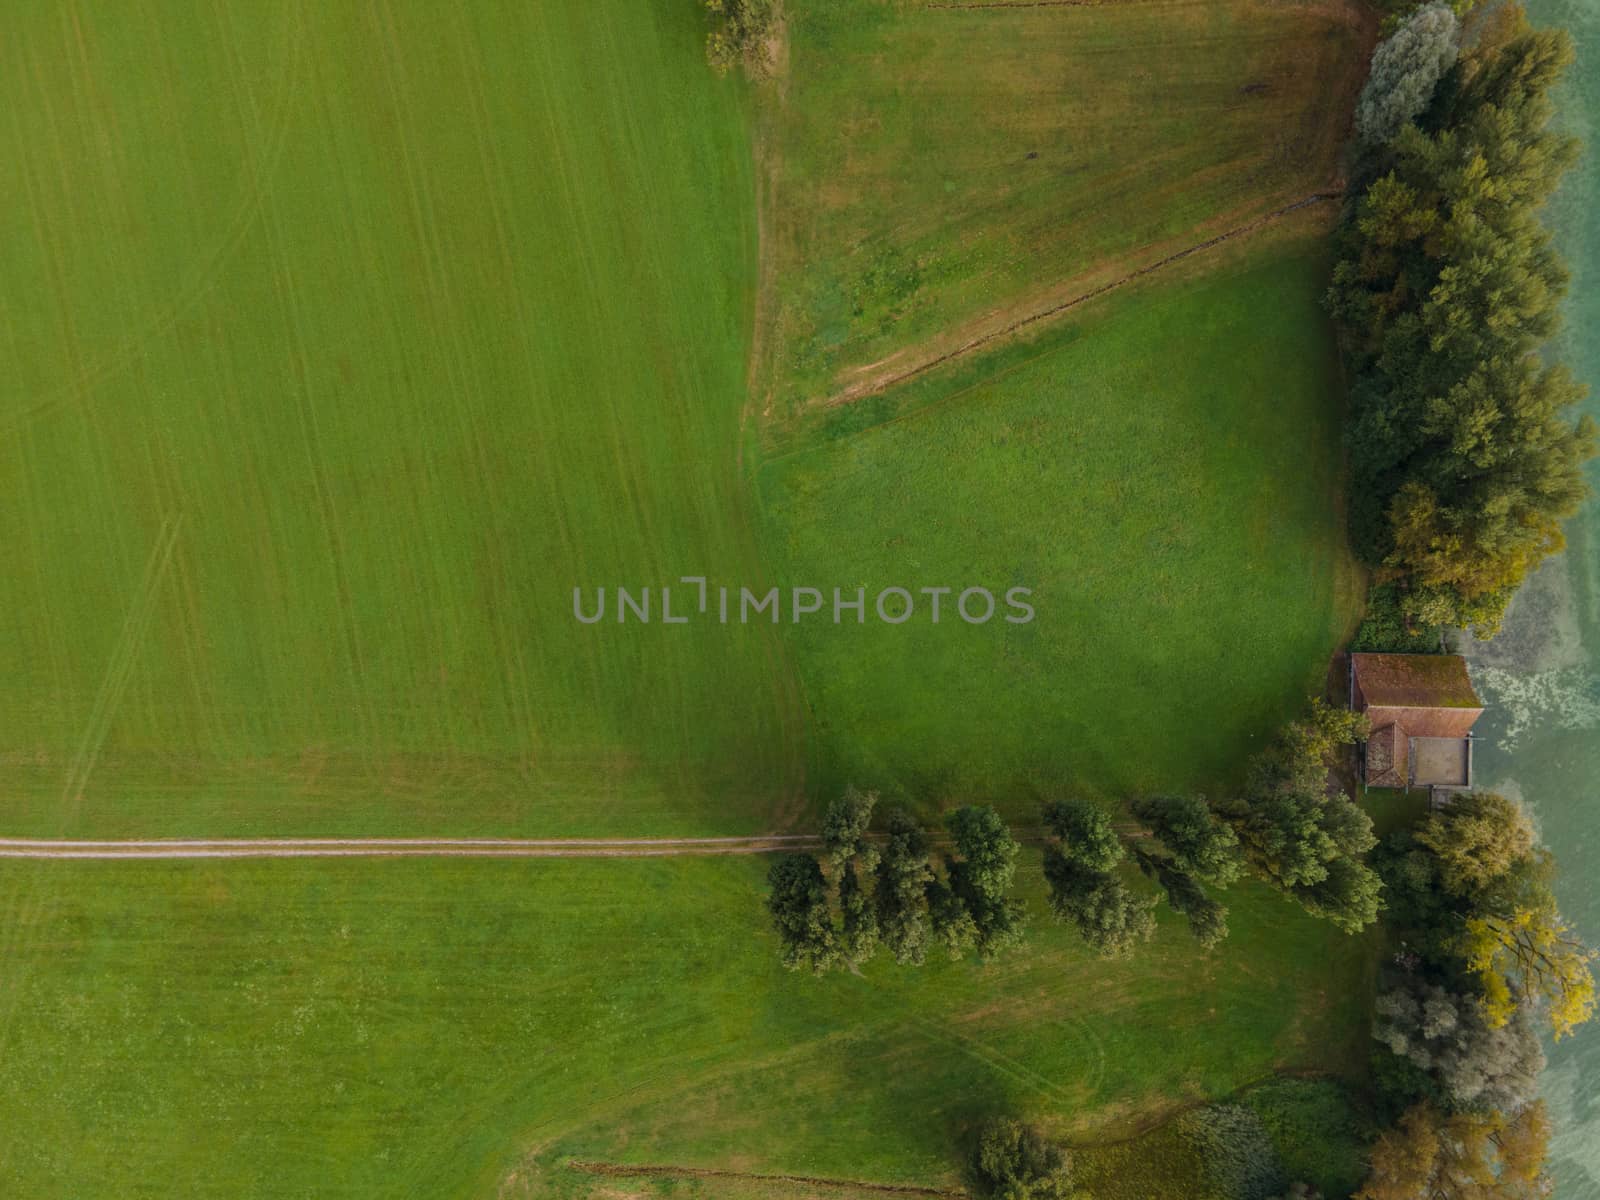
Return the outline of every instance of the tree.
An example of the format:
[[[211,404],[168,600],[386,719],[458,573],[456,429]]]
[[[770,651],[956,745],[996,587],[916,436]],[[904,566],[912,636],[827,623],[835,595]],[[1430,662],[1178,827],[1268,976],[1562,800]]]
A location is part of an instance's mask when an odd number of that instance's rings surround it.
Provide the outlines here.
[[[1389,142],[1400,129],[1423,112],[1433,96],[1437,83],[1456,59],[1459,28],[1455,13],[1446,3],[1438,2],[1420,7],[1377,47],[1372,59],[1370,73],[1357,104],[1355,122],[1358,137],[1369,146]]]
[[[1131,894],[1120,878],[1108,872],[1090,870],[1055,846],[1045,851],[1044,871],[1050,891],[1050,905],[1057,920],[1073,924],[1087,943],[1103,958],[1111,960],[1129,957],[1137,946],[1151,937],[1155,930],[1154,908],[1157,898],[1138,899]]]
[[[863,843],[878,796],[876,792],[861,792],[853,786],[847,786],[842,795],[830,803],[824,818],[822,833],[825,856],[836,873],[849,861],[865,851],[870,856],[864,863],[865,869],[872,870],[875,851]]]
[[[1224,887],[1235,881],[1243,870],[1243,859],[1236,832],[1214,814],[1202,797],[1154,797],[1135,799],[1130,806],[1133,814],[1165,847],[1176,870],[1200,883]]]
[[[838,952],[826,888],[819,864],[810,855],[790,854],[779,859],[769,870],[768,880],[771,891],[767,903],[782,944],[782,962],[790,969],[807,968],[820,976],[838,961]]]
[[[1398,589],[1400,612],[1416,625],[1470,625],[1485,637],[1494,634],[1508,600],[1527,573],[1562,546],[1561,524],[1587,495],[1581,464],[1595,452],[1595,426],[1570,412],[1581,391],[1563,366],[1543,362],[1539,349],[1558,327],[1567,276],[1538,213],[1577,154],[1574,140],[1551,132],[1549,90],[1572,62],[1571,40],[1561,31],[1529,31],[1514,21],[1502,24],[1451,69],[1421,124],[1408,123],[1375,151],[1358,201],[1341,231],[1329,305],[1343,329],[1351,377],[1352,538],[1360,554]]]
[[[842,926],[838,944],[842,962],[853,969],[870,960],[878,948],[879,936],[876,910],[861,885],[854,860],[847,860],[840,870],[838,877],[838,894],[842,920]]]
[[[930,933],[927,890],[934,877],[928,862],[928,841],[925,833],[906,812],[895,810],[888,819],[888,837],[877,866],[875,895],[879,938],[900,965],[921,965],[925,960]]]
[[[777,17],[777,0],[705,0],[705,6],[713,21],[713,27],[707,38],[707,60],[720,75],[742,60],[751,63],[763,53],[762,44],[771,32]]]
[[[1066,1200],[1070,1195],[1071,1164],[1067,1152],[1043,1137],[1036,1129],[1014,1120],[1002,1119],[988,1122],[979,1131],[970,1165],[975,1194],[994,1200]]]
[[[1505,912],[1485,911],[1467,918],[1462,947],[1468,969],[1476,973],[1485,993],[1485,1010],[1491,1025],[1505,1025],[1520,1005],[1531,1003],[1547,1005],[1549,1021],[1558,1040],[1592,1017],[1596,1006],[1595,983],[1590,964],[1597,954],[1580,940],[1557,909],[1554,897],[1543,889]]]
[[[1177,869],[1171,860],[1136,846],[1134,856],[1142,872],[1155,879],[1162,888],[1172,908],[1185,917],[1192,935],[1208,950],[1228,937],[1227,908],[1210,897],[1194,878]]]
[[[1326,782],[1332,752],[1366,733],[1366,717],[1334,709],[1316,700],[1306,717],[1287,725],[1249,765],[1244,795],[1218,805],[1218,812],[1235,829],[1246,861],[1264,880],[1297,900],[1307,911],[1353,933],[1373,923],[1381,906],[1382,882],[1363,860],[1375,843],[1370,817],[1341,792],[1330,793]]]
[[[970,922],[970,940],[980,959],[986,962],[1002,950],[1020,944],[1026,920],[1023,903],[1007,897],[1015,875],[1015,862],[1021,848],[993,808],[969,806],[954,810],[945,818],[959,857],[946,857],[949,891]]]
[[[1049,802],[1043,810],[1043,819],[1047,828],[1060,842],[1059,852],[1089,871],[1103,872],[1111,870],[1123,858],[1123,848],[1109,817],[1103,810],[1077,797]]]
[[[1369,1177],[1354,1200],[1530,1200],[1549,1195],[1549,1185],[1543,1167],[1548,1141],[1548,1120],[1541,1101],[1510,1118],[1498,1113],[1444,1115],[1430,1105],[1417,1105],[1405,1113],[1397,1127],[1381,1134],[1371,1152]]]
[[[1525,1011],[1498,1028],[1490,1024],[1476,998],[1460,996],[1416,978],[1405,978],[1376,1000],[1374,1036],[1392,1053],[1430,1075],[1453,1110],[1519,1112],[1534,1099],[1545,1056]]]
[[[1356,933],[1375,923],[1382,908],[1382,882],[1377,874],[1354,856],[1345,855],[1333,858],[1326,863],[1324,877],[1315,883],[1293,887],[1289,892],[1309,914],[1327,920],[1347,933]],[[1348,804],[1340,806],[1359,812]]]
[[[1431,812],[1414,835],[1417,843],[1431,852],[1438,866],[1439,883],[1452,895],[1465,898],[1488,887],[1533,854],[1534,840],[1532,827],[1519,805],[1496,793],[1480,792],[1456,796],[1448,806]]]

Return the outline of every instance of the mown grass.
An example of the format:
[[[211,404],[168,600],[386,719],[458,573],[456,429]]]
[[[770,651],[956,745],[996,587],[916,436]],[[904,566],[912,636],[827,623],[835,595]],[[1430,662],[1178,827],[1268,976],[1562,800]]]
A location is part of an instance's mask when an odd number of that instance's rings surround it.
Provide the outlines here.
[[[783,971],[761,909],[764,860],[321,862],[6,864],[0,868],[7,973],[0,999],[0,1193],[33,1197],[129,1196],[338,1197],[489,1195],[513,1172],[534,1196],[554,1192],[567,1157],[725,1167],[887,1181],[952,1180],[962,1128],[994,1112],[1022,1112],[1080,1139],[1114,1134],[1165,1106],[1229,1092],[1285,1063],[1344,1071],[1363,1032],[1361,996],[1345,986],[1367,949],[1254,886],[1232,889],[1234,938],[1207,955],[1170,919],[1136,961],[1101,965],[1067,931],[1045,922],[1035,853],[1028,854],[1021,889],[1037,916],[1028,950],[987,968],[934,962],[919,972],[883,962],[820,981]]]
[[[929,809],[958,798],[983,798],[1030,816],[1036,797],[1066,788],[1114,798],[1145,790],[1224,789],[1274,728],[1320,689],[1329,655],[1347,634],[1360,602],[1339,513],[1339,406],[1331,336],[1317,306],[1326,268],[1316,242],[1246,253],[1211,275],[1119,297],[1026,344],[916,383],[905,394],[842,409],[813,445],[765,464],[759,479],[770,552],[790,582],[865,585],[869,598],[885,587],[1031,587],[1032,623],[969,625],[947,615],[932,625],[927,601],[906,624],[807,622],[789,630],[813,719],[813,758],[824,792],[849,780],[882,788]]]
[[[829,394],[852,372],[972,319],[1011,308],[1099,266],[1217,222],[1232,224],[1326,186],[1333,176],[1353,89],[1361,84],[1370,30],[1359,8],[1335,3],[1281,4],[1251,0],[1005,8],[811,0],[787,7],[787,69],[762,106],[774,288],[768,385],[780,422],[806,401]]]
[[[577,626],[572,587],[660,586],[688,573],[760,583],[737,454],[755,273],[751,158],[739,86],[704,69],[702,14],[684,1],[417,6],[218,5],[160,0],[133,19],[118,5],[36,6],[13,21],[0,53],[2,204],[12,221],[0,247],[6,379],[0,398],[0,726],[4,826],[10,834],[700,833],[760,829],[797,782],[791,675],[767,629]]]

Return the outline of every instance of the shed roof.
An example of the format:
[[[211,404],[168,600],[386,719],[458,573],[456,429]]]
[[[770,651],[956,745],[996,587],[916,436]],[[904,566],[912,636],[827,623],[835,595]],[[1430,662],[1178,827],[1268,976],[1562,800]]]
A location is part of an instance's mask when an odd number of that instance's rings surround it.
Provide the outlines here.
[[[1398,724],[1390,723],[1372,732],[1366,745],[1365,778],[1368,786],[1382,788],[1404,788],[1408,786],[1408,758],[1409,742],[1405,733]]]
[[[1433,708],[1482,709],[1482,703],[1474,689],[1464,659],[1458,655],[1356,653],[1351,656],[1356,686],[1365,707],[1418,709]]]

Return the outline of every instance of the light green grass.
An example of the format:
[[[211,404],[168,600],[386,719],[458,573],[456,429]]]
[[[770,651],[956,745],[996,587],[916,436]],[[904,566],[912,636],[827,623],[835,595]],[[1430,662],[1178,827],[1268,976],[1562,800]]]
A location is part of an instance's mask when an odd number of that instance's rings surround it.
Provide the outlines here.
[[[1347,633],[1357,605],[1339,510],[1338,397],[1331,336],[1317,306],[1326,271],[1318,249],[1303,242],[1247,256],[1204,278],[1122,297],[1029,344],[916,385],[911,396],[838,412],[834,437],[765,465],[759,484],[772,553],[795,583],[882,587],[1031,587],[1032,623],[972,625],[920,615],[902,625],[803,622],[790,632],[815,723],[814,757],[822,777],[887,788],[929,808],[965,798],[991,800],[1031,816],[1033,797],[1067,788],[1113,797],[1151,789],[1217,789],[1231,784],[1251,751],[1321,688],[1328,657]]]
[[[1254,886],[1232,889],[1234,938],[1206,956],[1171,919],[1135,962],[1102,966],[1067,931],[1044,922],[1036,851],[1028,853],[1021,885],[1037,919],[1029,950],[988,968],[935,962],[918,972],[883,962],[820,981],[782,971],[760,904],[766,860],[117,863],[0,865],[6,969],[0,1000],[0,1194],[50,1200],[89,1196],[344,1197],[493,1196],[503,1175],[519,1170],[539,1197],[568,1155],[913,1182],[946,1180],[963,1123],[1000,1111],[1020,1111],[1080,1138],[1118,1131],[1121,1122],[1185,1100],[1229,1092],[1283,1063],[1344,1070],[1363,1035],[1361,994],[1347,987],[1367,949]]]
[[[0,719],[8,833],[704,832],[759,828],[794,781],[787,672],[768,633],[707,628],[580,629],[571,615],[572,587],[663,585],[686,573],[760,581],[736,458],[755,270],[749,145],[737,85],[704,69],[702,17],[691,2],[221,6],[166,0],[132,17],[121,5],[37,6],[11,23],[0,56],[5,237],[0,240],[0,326],[8,368],[0,403]]]
[[[1356,6],[1232,0],[961,10],[870,0],[809,0],[788,6],[788,72],[765,98],[763,135],[771,185],[771,237],[776,266],[771,385],[781,419],[796,405],[834,391],[837,377],[996,310],[1034,311],[1028,298],[1171,238],[1194,240],[1326,186],[1334,174],[1350,103],[1363,78],[1369,23]]]

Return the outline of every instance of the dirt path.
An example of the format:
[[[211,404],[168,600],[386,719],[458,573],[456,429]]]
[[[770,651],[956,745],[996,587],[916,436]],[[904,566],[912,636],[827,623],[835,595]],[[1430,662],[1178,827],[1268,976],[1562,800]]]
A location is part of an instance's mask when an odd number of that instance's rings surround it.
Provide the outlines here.
[[[571,1160],[566,1164],[571,1170],[590,1175],[626,1178],[707,1179],[765,1183],[790,1184],[809,1189],[933,1198],[964,1198],[968,1193],[911,1185],[899,1185],[798,1175],[755,1173],[713,1168],[700,1168],[655,1164],[629,1164],[576,1160]]]
[[[822,849],[822,838],[812,834],[772,833],[743,836],[582,838],[446,837],[338,837],[66,839],[0,837],[0,859],[158,859],[415,857],[526,858],[639,858],[681,856],[751,855]],[[1022,845],[1037,846],[1048,840],[1044,829],[1032,826],[1013,828],[1012,835]],[[1118,835],[1129,840],[1150,836],[1133,822],[1115,822]],[[930,850],[946,849],[951,843],[947,835],[933,830],[929,835]],[[869,832],[867,840],[882,844],[887,835]]]
[[[1315,192],[1193,244],[1187,245],[1137,269],[1053,303],[998,327],[973,335],[944,351],[935,347],[950,337],[948,333],[921,347],[908,347],[873,368],[857,371],[858,379],[820,403],[829,408],[845,405],[889,389],[933,369],[1000,342],[1037,323],[1042,322],[1208,250],[1259,231],[1296,212],[1342,198],[1342,190],[1330,189]]]
[[[634,858],[678,856],[746,855],[819,848],[821,838],[800,834],[771,834],[742,837],[671,838],[316,838],[95,840],[0,838],[0,859],[205,859],[230,858],[427,857],[532,858]]]

